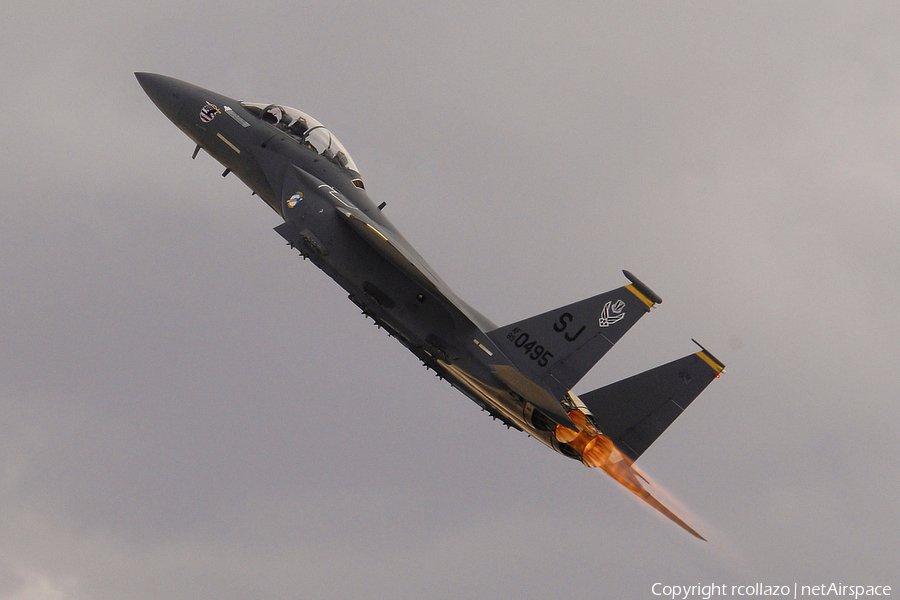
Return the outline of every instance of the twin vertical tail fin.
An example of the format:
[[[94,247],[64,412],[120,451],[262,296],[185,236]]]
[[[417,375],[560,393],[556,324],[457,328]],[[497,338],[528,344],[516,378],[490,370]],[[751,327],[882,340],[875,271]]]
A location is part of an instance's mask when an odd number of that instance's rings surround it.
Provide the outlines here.
[[[701,535],[656,498],[637,477],[649,483],[632,464],[724,369],[724,365],[700,345],[700,351],[669,363],[579,396],[581,401],[588,409],[603,436],[611,439],[613,447],[626,458],[611,465],[600,464],[605,471],[656,510],[701,540],[706,540]]]
[[[546,389],[554,399],[563,398],[636,322],[654,306],[662,301],[653,291],[630,273],[623,271],[631,284],[491,331],[487,334],[511,362],[516,376]],[[724,370],[724,365],[700,345],[700,351],[677,360],[604,387],[578,396],[592,414],[600,430],[632,461],[636,460],[713,380]]]
[[[724,365],[700,345],[700,351],[669,363],[595,390],[579,395],[580,399],[591,412],[600,430],[611,438],[616,447],[632,461],[636,460],[713,380],[724,371]]]
[[[724,365],[701,346],[698,352],[610,385],[580,395],[578,399],[587,411],[575,408],[566,412],[560,401],[639,319],[662,300],[631,273],[624,271],[631,284],[488,332],[491,340],[513,364],[496,366],[495,374],[512,389],[542,409],[557,425],[555,431],[556,442],[568,448],[570,456],[579,456],[585,465],[602,469],[649,505],[698,538],[705,539],[658,500],[642,482],[649,483],[632,464],[724,369]]]
[[[635,323],[655,305],[662,302],[658,296],[629,272],[624,271],[632,284],[496,329],[487,334],[522,373],[532,380],[545,386],[561,399],[612,347]]]

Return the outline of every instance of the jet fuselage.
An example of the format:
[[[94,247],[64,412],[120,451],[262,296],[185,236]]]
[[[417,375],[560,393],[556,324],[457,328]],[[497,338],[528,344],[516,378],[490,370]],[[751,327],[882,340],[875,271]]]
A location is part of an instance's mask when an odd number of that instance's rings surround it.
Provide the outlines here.
[[[242,102],[170,77],[137,72],[139,82],[158,108],[196,144],[194,157],[201,148],[226,167],[223,176],[233,173],[285,220],[274,229],[292,246],[340,285],[359,308],[433,370],[506,425],[524,431],[563,455],[604,470],[636,495],[694,535],[701,537],[647,491],[633,463],[724,368],[706,349],[578,397],[570,390],[660,298],[628,271],[623,272],[631,284],[499,328],[457,296],[394,227],[368,195],[355,163],[338,139],[313,117],[289,107]]]
[[[571,424],[565,412],[548,415],[550,422],[540,422],[543,431],[534,426],[531,419],[534,408],[494,375],[498,364],[513,366],[485,333],[497,327],[455,295],[399,233],[365,191],[360,174],[323,155],[292,132],[262,118],[263,105],[248,104],[167,76],[141,73],[136,76],[153,101],[191,140],[235,175],[286,220],[277,230],[284,238],[346,290],[353,302],[366,314],[412,351],[423,362],[505,424],[526,431],[558,451],[550,430],[558,422]],[[386,252],[378,252],[360,231],[374,238],[385,237]]]

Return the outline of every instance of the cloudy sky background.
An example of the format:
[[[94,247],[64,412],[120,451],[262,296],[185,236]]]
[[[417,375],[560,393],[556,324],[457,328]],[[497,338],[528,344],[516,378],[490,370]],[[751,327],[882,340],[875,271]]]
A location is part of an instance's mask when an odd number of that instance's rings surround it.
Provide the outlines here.
[[[6,1],[0,9],[0,174],[0,600],[326,598],[651,597],[652,583],[900,584],[897,576],[900,395],[897,391],[900,188],[900,9],[896,3],[627,3],[461,2],[447,8],[401,3]],[[191,162],[192,144],[146,99],[132,72],[160,72],[245,100],[288,104],[310,113],[337,133],[358,163],[372,197],[460,296],[500,325],[624,284],[620,269],[632,270],[665,299],[575,389],[583,392],[692,352],[694,336],[729,368],[637,463],[686,507],[684,516],[711,540],[704,545],[641,504],[608,479],[489,419],[364,318],[339,288],[270,231],[280,219],[206,154]]]

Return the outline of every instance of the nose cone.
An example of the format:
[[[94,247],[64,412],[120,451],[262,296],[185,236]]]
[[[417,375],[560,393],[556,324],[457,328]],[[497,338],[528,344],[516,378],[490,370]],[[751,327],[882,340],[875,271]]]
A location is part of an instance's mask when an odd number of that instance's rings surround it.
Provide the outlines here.
[[[151,73],[136,72],[135,76],[145,92],[159,109],[172,121],[177,124],[180,110],[186,99],[190,97],[192,90],[197,90],[195,86],[174,78]]]

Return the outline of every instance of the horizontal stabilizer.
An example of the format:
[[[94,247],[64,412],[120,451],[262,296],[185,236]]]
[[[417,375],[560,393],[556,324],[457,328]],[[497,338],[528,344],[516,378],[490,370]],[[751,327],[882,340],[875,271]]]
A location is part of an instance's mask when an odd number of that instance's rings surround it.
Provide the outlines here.
[[[640,456],[710,383],[725,367],[704,349],[691,355],[579,396],[582,401],[592,413],[600,431],[610,437],[621,452],[634,461]]]
[[[650,289],[629,273],[625,272],[632,284],[496,329],[487,334],[491,339],[517,367],[531,379],[562,395],[572,388],[653,305],[661,301]]]

